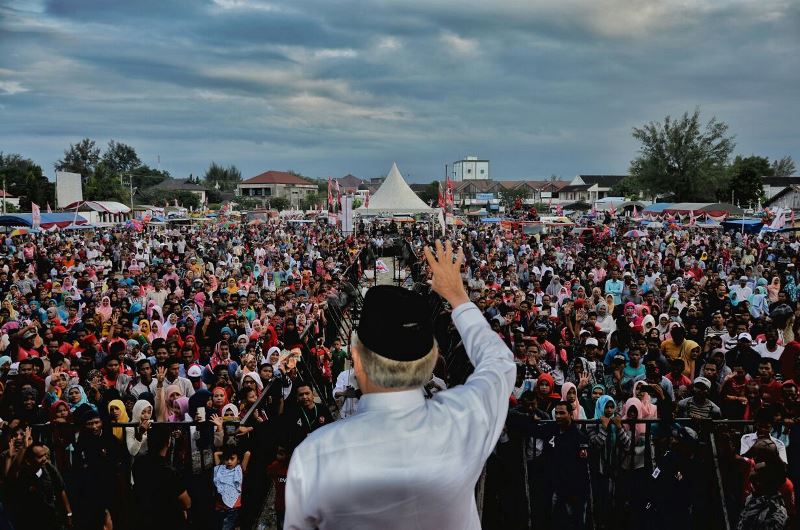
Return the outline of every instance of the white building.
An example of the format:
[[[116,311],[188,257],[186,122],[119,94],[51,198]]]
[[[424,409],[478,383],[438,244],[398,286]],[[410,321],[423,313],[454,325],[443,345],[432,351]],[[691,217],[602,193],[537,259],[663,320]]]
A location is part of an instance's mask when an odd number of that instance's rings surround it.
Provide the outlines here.
[[[20,199],[0,189],[0,201],[7,205],[10,205],[18,209],[19,207]]]
[[[479,180],[490,180],[489,161],[480,159],[476,156],[467,156],[465,159],[454,162],[451,176],[454,181]]]

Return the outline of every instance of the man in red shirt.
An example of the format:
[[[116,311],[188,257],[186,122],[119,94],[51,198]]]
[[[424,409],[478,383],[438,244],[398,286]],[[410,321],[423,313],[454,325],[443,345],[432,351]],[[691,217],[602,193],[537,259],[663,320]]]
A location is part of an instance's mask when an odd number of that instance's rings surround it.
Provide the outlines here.
[[[775,368],[776,360],[769,358],[762,358],[759,362],[758,368],[759,382],[759,386],[762,394],[762,398],[765,403],[774,404],[779,404],[783,402],[782,384],[775,379]]]

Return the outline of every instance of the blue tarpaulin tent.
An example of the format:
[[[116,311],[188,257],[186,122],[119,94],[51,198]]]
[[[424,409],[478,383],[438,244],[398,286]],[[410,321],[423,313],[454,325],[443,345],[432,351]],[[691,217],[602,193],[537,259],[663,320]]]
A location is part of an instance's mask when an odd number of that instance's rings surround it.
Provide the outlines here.
[[[87,219],[74,213],[41,213],[41,221],[40,225],[42,229],[48,229],[55,225],[62,228],[73,224],[73,220],[77,225],[82,225],[88,223]],[[0,226],[31,227],[33,226],[31,213],[17,213],[15,214],[8,214],[0,216]]]
[[[758,219],[733,219],[729,220],[726,220],[721,223],[724,230],[729,231],[742,231],[749,234],[755,234],[759,233],[763,225],[762,221]]]

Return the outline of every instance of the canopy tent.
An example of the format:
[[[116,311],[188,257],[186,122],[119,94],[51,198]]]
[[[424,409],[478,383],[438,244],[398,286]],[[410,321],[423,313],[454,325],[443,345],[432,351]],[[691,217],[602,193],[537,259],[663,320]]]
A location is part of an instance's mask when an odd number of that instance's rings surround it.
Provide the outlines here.
[[[721,224],[724,230],[729,231],[739,231],[750,234],[757,234],[761,229],[763,225],[762,221],[758,219],[735,219],[733,220],[727,220],[722,222]]]
[[[714,217],[719,217],[725,215],[732,216],[743,216],[745,211],[741,208],[732,204],[726,203],[712,203],[703,207],[701,210],[707,214]]]
[[[643,214],[661,214],[665,209],[669,208],[674,204],[670,203],[654,203],[645,207],[642,211]]]
[[[64,207],[63,210],[74,210],[78,207],[78,211],[87,212],[91,211],[115,214],[129,213],[132,210],[127,206],[121,203],[114,201],[85,201],[83,202],[74,202]]]
[[[403,178],[397,167],[394,162],[387,177],[375,193],[369,199],[369,207],[363,206],[356,209],[355,214],[370,214],[399,212],[404,213],[434,213],[435,209],[425,204],[409,186]]]
[[[745,213],[742,209],[732,204],[722,203],[677,203],[671,205],[663,210],[667,214],[689,215],[693,213],[696,216],[698,216],[706,214],[713,217],[730,216],[741,216]]]
[[[80,225],[89,223],[84,217],[70,213],[40,213],[41,220],[40,227],[43,229],[48,229],[54,226],[61,228],[69,226],[75,221],[75,224]],[[16,214],[8,214],[0,216],[0,226],[16,226],[33,227],[32,213],[18,213]]]

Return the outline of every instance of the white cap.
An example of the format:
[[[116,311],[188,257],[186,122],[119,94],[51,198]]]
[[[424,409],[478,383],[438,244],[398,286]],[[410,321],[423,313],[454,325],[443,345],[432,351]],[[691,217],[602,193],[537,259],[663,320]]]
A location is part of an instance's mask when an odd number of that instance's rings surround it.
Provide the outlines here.
[[[193,365],[188,369],[187,373],[187,377],[192,378],[198,378],[202,377],[202,370],[199,365]]]
[[[750,334],[745,332],[741,333],[740,333],[737,338],[737,341],[745,340],[745,339],[752,342],[752,338]]]
[[[693,382],[695,385],[700,384],[704,385],[709,391],[711,388],[711,383],[707,378],[700,376],[696,378],[695,378]]]
[[[585,346],[599,346],[598,340],[592,337],[589,337],[585,342]]]

